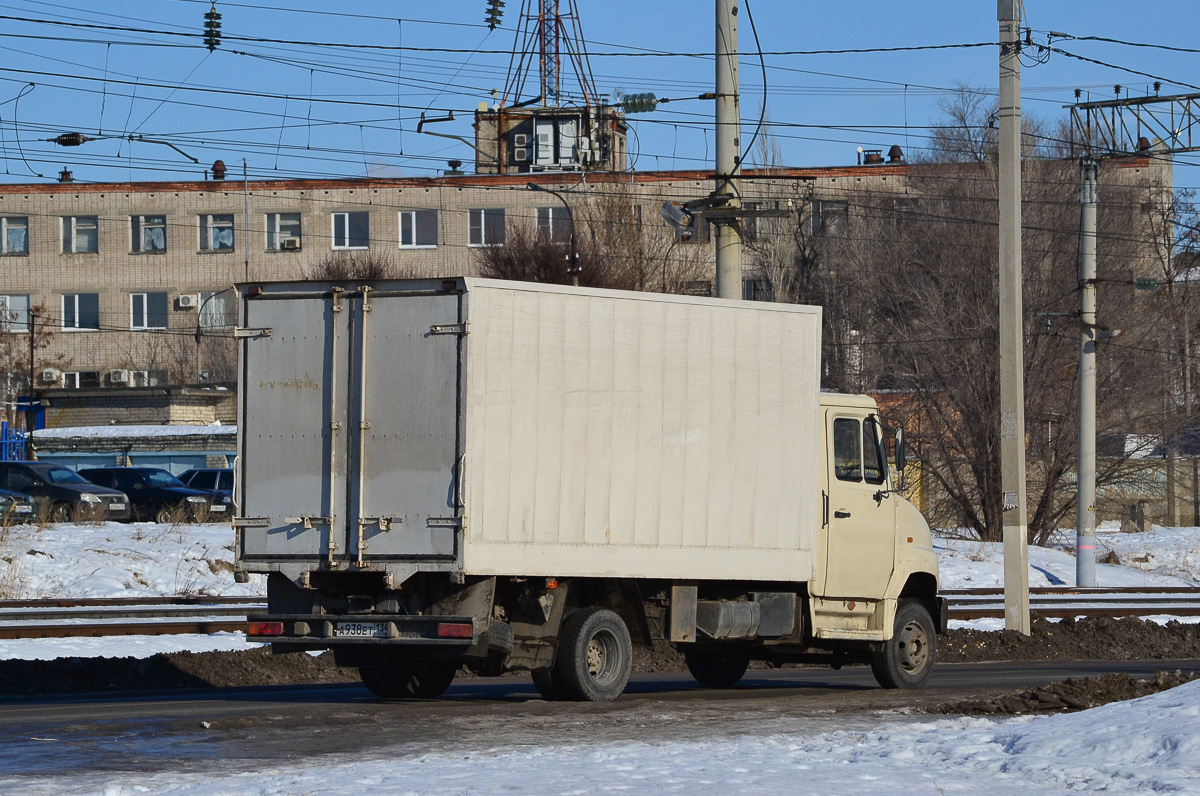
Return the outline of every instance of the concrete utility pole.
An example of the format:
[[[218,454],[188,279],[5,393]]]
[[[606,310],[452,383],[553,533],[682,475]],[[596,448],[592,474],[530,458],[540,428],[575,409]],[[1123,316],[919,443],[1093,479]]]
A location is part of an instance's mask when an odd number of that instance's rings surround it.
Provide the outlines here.
[[[999,330],[1001,401],[1001,449],[1005,610],[1006,628],[1028,635],[1030,631],[1026,503],[1025,433],[1023,379],[1023,318],[1021,250],[1021,133],[1020,90],[1020,24],[1023,0],[998,0],[998,17],[1001,49],[999,75]]]
[[[716,139],[715,196],[728,197],[721,209],[736,212],[741,208],[740,167],[740,118],[738,72],[737,0],[716,0],[716,96],[715,117]],[[737,299],[743,298],[742,269],[742,235],[739,218],[735,216],[714,224],[716,237],[716,294],[718,298]]]
[[[1096,312],[1097,181],[1098,163],[1086,156],[1081,161],[1081,230],[1079,274],[1080,296],[1079,413],[1077,472],[1077,588],[1095,588],[1096,512],[1096,343],[1097,339]]]
[[[31,309],[27,311],[29,330],[29,354],[28,377],[29,382],[27,411],[26,418],[26,459],[32,459],[32,434],[35,428],[36,409],[35,398],[35,377],[36,325],[37,313]]]

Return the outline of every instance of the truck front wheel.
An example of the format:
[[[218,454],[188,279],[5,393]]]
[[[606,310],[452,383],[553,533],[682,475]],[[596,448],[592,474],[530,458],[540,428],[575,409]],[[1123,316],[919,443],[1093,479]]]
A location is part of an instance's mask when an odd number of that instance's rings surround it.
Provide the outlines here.
[[[893,637],[871,653],[871,669],[879,685],[885,688],[914,689],[922,687],[932,672],[936,656],[936,630],[928,612],[924,606],[916,602],[901,602],[896,610]]]
[[[684,652],[687,668],[697,682],[704,686],[712,688],[727,688],[733,686],[742,679],[749,665],[749,656],[738,652],[707,649],[689,649]]]
[[[410,698],[425,699],[434,699],[441,696],[453,681],[458,668],[457,663],[427,659],[416,659],[393,662],[383,666],[359,667],[359,673],[364,684],[376,697],[392,699]]]
[[[625,690],[632,666],[632,644],[629,632],[623,620],[614,612],[607,609],[592,608],[577,611],[566,618],[561,629],[554,674],[554,679],[567,697],[576,701],[607,702],[615,700]]]

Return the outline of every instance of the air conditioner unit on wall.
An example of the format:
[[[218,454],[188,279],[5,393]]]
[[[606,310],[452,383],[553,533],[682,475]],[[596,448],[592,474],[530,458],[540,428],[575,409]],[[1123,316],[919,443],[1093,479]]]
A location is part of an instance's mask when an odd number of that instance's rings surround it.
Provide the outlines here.
[[[194,309],[199,305],[200,299],[199,294],[179,294],[177,301],[177,305],[179,309]]]
[[[41,373],[41,380],[46,383],[57,383],[62,377],[62,371],[56,368],[45,368]]]
[[[301,248],[300,243],[300,239],[296,238],[286,238],[281,240],[281,248],[284,250],[298,250]]]
[[[111,385],[124,385],[130,383],[131,374],[129,370],[125,369],[117,369],[108,372],[108,380]]]

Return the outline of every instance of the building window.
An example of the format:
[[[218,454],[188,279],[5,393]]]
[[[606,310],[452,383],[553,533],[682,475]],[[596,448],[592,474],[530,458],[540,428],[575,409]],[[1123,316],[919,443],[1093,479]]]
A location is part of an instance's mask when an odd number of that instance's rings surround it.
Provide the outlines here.
[[[848,213],[848,203],[844,201],[817,200],[812,203],[811,220],[811,231],[813,235],[834,236],[844,231],[847,223]]]
[[[30,299],[29,295],[0,295],[0,331],[15,333],[28,333]]]
[[[337,212],[332,214],[332,249],[364,249],[369,247],[369,212]]]
[[[223,328],[235,326],[233,293],[230,289],[223,291],[204,291],[200,293],[201,306],[199,318],[199,323],[202,328]]]
[[[153,292],[151,293],[131,293],[131,329],[167,329],[168,297],[167,292]]]
[[[570,242],[570,229],[569,218],[565,207],[537,207],[537,228],[540,235],[553,242]]]
[[[234,247],[234,218],[233,214],[211,215],[205,214],[200,216],[200,251],[232,251]]]
[[[100,373],[95,371],[86,371],[82,372],[67,372],[63,374],[63,387],[70,389],[78,389],[97,388],[101,386]]]
[[[399,212],[400,229],[400,236],[399,247],[404,248],[435,248],[438,243],[438,216],[436,210],[411,210]]]
[[[62,218],[62,253],[98,253],[98,219],[94,216],[74,216]]]
[[[166,219],[165,215],[131,216],[131,251],[136,252],[166,252]]]
[[[505,212],[503,208],[469,210],[469,246],[503,246],[505,238]]]
[[[266,215],[266,249],[271,250],[301,250],[301,213],[275,213]]]
[[[0,221],[0,245],[4,254],[28,254],[28,219],[24,217],[2,217]]]
[[[99,330],[99,295],[95,293],[79,294],[62,294],[62,329],[66,331],[87,330]]]
[[[165,370],[130,370],[129,386],[134,387],[150,387],[167,383],[168,372]]]

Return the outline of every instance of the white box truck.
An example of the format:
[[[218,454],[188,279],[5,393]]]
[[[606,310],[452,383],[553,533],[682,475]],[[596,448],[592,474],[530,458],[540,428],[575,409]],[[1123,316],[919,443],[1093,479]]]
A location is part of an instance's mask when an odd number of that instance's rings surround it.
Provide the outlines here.
[[[819,389],[820,308],[458,278],[351,283],[283,282],[242,286],[235,576],[267,574],[268,613],[250,618],[249,637],[285,651],[333,650],[339,665],[358,667],[369,690],[382,697],[437,697],[463,665],[485,675],[527,669],[545,698],[605,701],[620,695],[629,677],[633,645],[665,640],[678,646],[697,681],[718,688],[738,682],[751,659],[775,662],[867,663],[886,687],[918,687],[929,677],[945,615],[929,528],[916,509],[892,490],[878,409],[868,397],[825,393]]]

